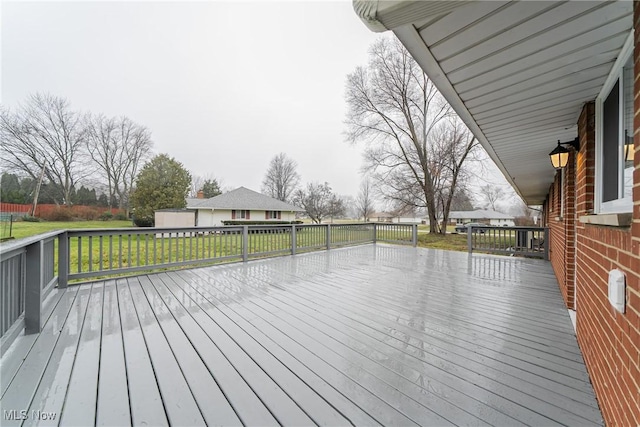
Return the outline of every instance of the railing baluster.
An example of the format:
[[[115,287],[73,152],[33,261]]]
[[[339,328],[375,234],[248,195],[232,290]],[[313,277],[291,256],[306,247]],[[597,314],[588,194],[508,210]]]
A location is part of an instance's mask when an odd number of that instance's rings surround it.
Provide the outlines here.
[[[77,272],[80,273],[82,272],[82,238],[80,235],[77,239],[78,255],[78,261]]]
[[[100,250],[99,257],[99,271],[102,271],[103,269],[103,237],[101,234],[99,237],[99,252]]]
[[[113,267],[113,236],[111,235],[109,235],[109,250],[108,255],[109,269],[110,271]]]
[[[245,263],[248,259],[248,226],[244,225],[242,229],[242,259]]]
[[[118,268],[122,268],[122,262],[123,254],[122,247],[123,249],[122,240],[122,234],[119,234],[118,237]]]

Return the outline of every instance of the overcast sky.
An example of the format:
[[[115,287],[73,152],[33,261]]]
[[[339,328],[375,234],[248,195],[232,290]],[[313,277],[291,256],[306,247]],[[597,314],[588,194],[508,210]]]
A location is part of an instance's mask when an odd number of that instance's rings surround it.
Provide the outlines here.
[[[25,100],[30,93],[45,92],[67,98],[75,109],[114,116],[124,115],[151,129],[156,153],[167,153],[183,163],[192,174],[219,178],[227,189],[243,186],[259,191],[270,158],[282,151],[298,162],[303,182],[327,181],[338,194],[355,195],[359,188],[363,146],[348,145],[343,135],[346,108],[344,94],[346,76],[359,65],[366,65],[368,48],[381,35],[370,32],[353,12],[351,0],[344,1],[159,2],[1,2],[1,102],[12,108]]]
[[[244,186],[258,191],[270,158],[282,151],[298,162],[303,181],[328,181],[339,194],[355,194],[359,185],[362,148],[345,143],[343,134],[345,113],[344,88],[346,75],[357,66],[366,64],[368,46],[379,36],[371,32],[360,22],[349,1],[335,2],[207,2],[189,3],[167,2],[120,3],[108,2],[2,2],[2,103],[12,108],[25,100],[28,94],[41,91],[68,98],[74,108],[110,115],[125,115],[149,128],[152,132],[156,152],[167,153],[183,163],[193,174],[219,177],[226,187]]]

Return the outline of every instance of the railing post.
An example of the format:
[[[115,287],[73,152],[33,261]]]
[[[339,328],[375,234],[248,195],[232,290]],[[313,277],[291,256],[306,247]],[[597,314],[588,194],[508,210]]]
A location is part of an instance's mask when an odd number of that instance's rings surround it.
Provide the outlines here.
[[[243,245],[242,252],[242,258],[243,262],[247,262],[248,260],[248,245],[249,241],[248,236],[248,225],[244,225],[243,228],[243,235],[242,240],[243,242],[242,247]]]
[[[297,242],[296,225],[292,223],[291,230],[291,255],[296,255],[297,249]]]
[[[41,308],[42,302],[43,270],[43,241],[40,240],[26,247],[26,258],[25,297],[25,334],[30,334],[39,333],[41,329]]]
[[[326,249],[329,250],[331,246],[331,226],[330,224],[326,224]]]
[[[69,246],[68,233],[66,231],[58,236],[58,288],[66,288],[68,284],[69,266]]]
[[[547,226],[545,229],[544,227],[544,252],[545,254],[544,259],[548,261],[550,260],[550,255],[549,251],[550,245],[550,230]]]
[[[473,245],[472,226],[467,226],[467,235],[468,253],[470,253],[470,255],[473,251]]]
[[[412,245],[415,247],[417,247],[418,239],[418,228],[417,224],[412,224]]]
[[[373,239],[372,239],[374,244],[377,243],[377,224],[375,223],[373,223]]]

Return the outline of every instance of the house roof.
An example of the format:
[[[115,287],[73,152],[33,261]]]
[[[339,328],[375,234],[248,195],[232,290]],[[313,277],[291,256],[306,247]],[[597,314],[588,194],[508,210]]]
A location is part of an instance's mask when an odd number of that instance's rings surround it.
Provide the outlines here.
[[[543,202],[555,175],[547,154],[555,147],[557,141],[571,141],[577,137],[577,121],[583,105],[597,97],[621,52],[632,44],[632,26],[633,2],[629,1],[406,1],[381,1],[353,0],[354,8],[371,31],[392,30],[473,133],[518,193],[531,205]]]
[[[217,196],[207,199],[187,199],[187,209],[221,209],[244,210],[291,211],[300,212],[305,211],[298,207],[251,190],[244,187],[239,188]]]
[[[515,217],[503,213],[491,210],[475,210],[473,211],[451,211],[449,215],[449,219],[498,219],[513,220]]]

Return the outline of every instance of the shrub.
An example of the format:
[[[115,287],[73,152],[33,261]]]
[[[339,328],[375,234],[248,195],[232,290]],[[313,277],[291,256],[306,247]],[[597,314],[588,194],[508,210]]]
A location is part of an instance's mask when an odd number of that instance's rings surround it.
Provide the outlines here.
[[[122,212],[118,212],[114,217],[114,219],[120,221],[124,221],[129,220],[128,216],[124,213]]]
[[[109,211],[105,211],[99,216],[99,220],[106,221],[112,220],[113,218],[113,214]]]
[[[74,217],[71,209],[64,207],[58,207],[50,211],[41,214],[42,219],[50,221],[73,221]]]
[[[141,227],[153,227],[155,223],[154,217],[146,216],[138,217],[134,217],[133,221],[136,226]]]
[[[39,222],[41,221],[40,218],[32,216],[26,215],[21,218],[21,220],[27,222]]]
[[[91,221],[92,220],[96,220],[99,216],[99,212],[96,208],[85,206],[78,205],[72,207],[72,212],[74,216],[79,219],[87,220]]]

